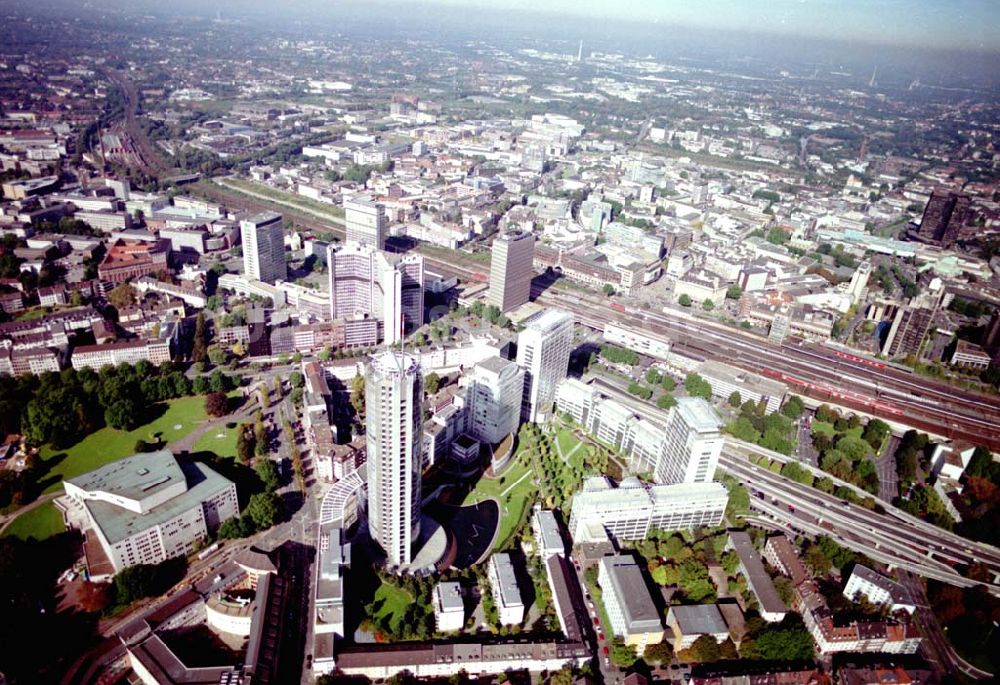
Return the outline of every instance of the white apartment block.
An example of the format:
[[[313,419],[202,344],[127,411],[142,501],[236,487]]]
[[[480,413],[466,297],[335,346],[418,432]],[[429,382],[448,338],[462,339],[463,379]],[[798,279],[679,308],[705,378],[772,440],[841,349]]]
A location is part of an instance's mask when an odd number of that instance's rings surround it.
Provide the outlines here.
[[[528,302],[530,297],[531,281],[534,275],[533,264],[535,238],[532,233],[519,230],[513,230],[502,233],[495,238],[492,247],[492,252],[487,303],[495,306],[502,311],[508,311]]]
[[[271,212],[265,212],[240,221],[241,231],[245,278],[271,284],[287,278],[287,268],[285,256],[282,215]]]
[[[501,442],[506,435],[516,432],[520,421],[525,372],[517,364],[499,357],[489,357],[473,367],[469,388],[466,395],[469,429],[475,439],[493,445]]]
[[[525,381],[521,417],[534,422],[543,421],[547,416],[554,400],[558,383],[566,377],[573,344],[573,334],[574,320],[571,314],[562,310],[548,309],[536,317],[528,321],[518,337],[517,363],[525,370]]]
[[[115,572],[136,564],[156,564],[170,558],[189,554],[225,520],[239,514],[235,484],[200,463],[192,462],[181,465],[168,450],[139,454],[108,464],[88,473],[63,481],[68,502],[59,504],[64,508],[81,506],[88,530],[93,532]]]
[[[497,611],[500,623],[504,625],[519,625],[524,621],[525,608],[517,582],[513,564],[510,555],[506,553],[496,553],[491,556],[488,565],[488,577],[491,587],[492,595]]]
[[[170,351],[168,342],[156,340],[147,341],[128,341],[76,347],[72,352],[71,363],[74,369],[90,368],[97,370],[107,365],[114,366],[121,364],[134,364],[145,359],[155,366],[170,361]]]
[[[914,600],[904,586],[888,578],[861,564],[856,564],[843,590],[843,595],[852,601],[857,601],[862,597],[872,604],[888,607],[892,613],[902,610],[912,614],[915,610]]]
[[[724,441],[721,431],[723,422],[713,407],[701,398],[684,397],[678,399],[677,405],[671,409],[668,417],[663,451],[655,470],[655,480],[660,483],[708,483],[713,479]]]
[[[379,203],[374,202],[370,196],[358,196],[344,202],[346,233],[346,242],[370,246],[378,250],[384,249],[388,230],[388,222],[384,207]]]
[[[436,629],[440,632],[450,632],[463,630],[465,620],[465,609],[460,582],[440,582],[434,588],[432,598]]]

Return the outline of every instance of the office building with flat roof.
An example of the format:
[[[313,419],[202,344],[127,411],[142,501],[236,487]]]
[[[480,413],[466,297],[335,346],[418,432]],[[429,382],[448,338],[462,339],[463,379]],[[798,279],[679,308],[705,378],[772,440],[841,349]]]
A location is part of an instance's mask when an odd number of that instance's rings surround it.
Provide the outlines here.
[[[582,489],[573,496],[569,526],[574,545],[601,541],[593,538],[593,530],[618,540],[640,540],[645,538],[651,528],[662,530],[682,530],[705,526],[720,526],[728,500],[728,493],[722,484],[713,482],[687,484],[651,485],[634,478],[625,478],[618,487],[613,487],[605,477],[593,477],[585,480]]]
[[[522,419],[535,422],[544,420],[550,412],[558,383],[567,376],[570,356],[572,350],[574,320],[571,314],[562,310],[547,309],[528,321],[518,337],[517,363],[525,370],[525,378],[522,407]]]
[[[502,441],[504,437],[517,431],[520,421],[525,371],[515,363],[500,357],[491,357],[473,366],[470,384],[466,394],[467,418],[470,432],[476,440],[493,445]]]
[[[757,404],[763,403],[768,414],[779,410],[788,390],[786,385],[776,380],[735,367],[725,363],[712,360],[707,360],[700,365],[698,372],[711,386],[713,397],[726,401],[734,391],[740,394],[741,402],[751,401]]]
[[[357,196],[344,202],[346,234],[346,242],[370,246],[379,250],[384,249],[388,228],[388,222],[384,206],[380,203],[375,202],[370,196]]]
[[[94,534],[115,572],[136,564],[156,564],[173,557],[190,554],[225,520],[239,514],[235,484],[199,462],[179,463],[170,451],[161,451],[136,454],[63,482],[69,506],[82,507],[87,529]]]
[[[625,644],[636,648],[637,653],[641,655],[648,645],[662,642],[664,635],[663,623],[647,587],[642,571],[632,556],[613,556],[602,558],[598,565],[598,583],[602,590],[602,597],[613,634],[624,639]]]
[[[511,556],[507,553],[496,553],[491,556],[488,565],[488,577],[500,623],[504,625],[519,625],[524,621],[525,607],[521,594]]]
[[[349,243],[336,249],[331,246],[327,250],[328,281],[330,296],[330,319],[345,323],[345,342],[347,346],[374,345],[381,339],[388,345],[400,341],[405,333],[422,325],[424,309],[424,268],[423,257],[417,254],[397,255],[384,252],[365,244]]]
[[[416,357],[391,351],[378,353],[370,362],[366,377],[366,396],[368,500],[368,522],[371,535],[386,554],[388,567],[395,568],[409,565],[412,560],[413,547],[419,536],[420,522],[422,444],[422,377]]]
[[[283,223],[281,214],[269,212],[252,216],[240,222],[244,265],[244,275],[247,279],[273,284],[277,281],[284,281],[287,277],[287,268],[283,238]]]
[[[533,266],[535,237],[532,233],[520,230],[510,230],[500,234],[493,240],[487,303],[496,307],[503,312],[511,310],[528,302],[530,297],[531,282],[534,275]]]
[[[658,483],[708,483],[713,479],[724,441],[721,431],[723,423],[715,409],[703,399],[690,397],[678,398],[677,405],[671,408],[668,416],[663,451],[655,470],[655,478]]]

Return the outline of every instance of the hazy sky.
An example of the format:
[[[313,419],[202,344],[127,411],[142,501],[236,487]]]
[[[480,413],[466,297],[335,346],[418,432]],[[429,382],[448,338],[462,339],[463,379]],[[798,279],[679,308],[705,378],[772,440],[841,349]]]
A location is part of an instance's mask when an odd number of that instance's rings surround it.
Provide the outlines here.
[[[600,19],[622,19],[720,29],[732,29],[883,43],[974,50],[1000,50],[1000,1],[996,0],[434,0],[440,4],[498,9],[545,11],[582,15]]]

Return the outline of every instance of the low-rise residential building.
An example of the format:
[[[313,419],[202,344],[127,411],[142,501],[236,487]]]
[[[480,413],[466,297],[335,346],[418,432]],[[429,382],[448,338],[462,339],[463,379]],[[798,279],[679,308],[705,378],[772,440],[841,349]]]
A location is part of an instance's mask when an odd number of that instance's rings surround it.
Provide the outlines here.
[[[747,580],[747,584],[758,600],[760,616],[766,621],[777,622],[782,621],[788,612],[788,608],[778,595],[777,591],[770,577],[766,571],[748,533],[744,531],[730,531],[727,547],[735,551],[739,559],[739,570]]]
[[[863,596],[870,604],[888,607],[890,612],[905,611],[911,614],[915,611],[915,605],[913,599],[904,586],[888,578],[861,564],[856,564],[853,569],[843,591],[844,596],[854,601],[858,601]]]
[[[565,546],[554,511],[543,509],[537,504],[532,517],[532,526],[537,552],[544,559],[554,555],[563,555],[565,551]]]
[[[440,632],[450,632],[462,630],[465,623],[465,607],[460,582],[440,582],[434,588],[432,597],[436,629]]]
[[[107,365],[114,366],[122,364],[134,364],[145,359],[155,366],[171,360],[169,342],[157,340],[128,341],[82,346],[75,348],[72,353],[71,362],[74,369],[90,368],[97,370]]]
[[[493,598],[500,623],[504,625],[518,625],[524,621],[525,607],[521,594],[511,556],[507,553],[498,553],[491,556],[488,566],[488,577],[490,582]]]
[[[598,564],[598,583],[602,590],[602,599],[614,636],[624,638],[625,644],[636,647],[637,653],[641,655],[648,645],[660,643],[664,637],[663,623],[646,585],[641,569],[632,556],[603,557]]]

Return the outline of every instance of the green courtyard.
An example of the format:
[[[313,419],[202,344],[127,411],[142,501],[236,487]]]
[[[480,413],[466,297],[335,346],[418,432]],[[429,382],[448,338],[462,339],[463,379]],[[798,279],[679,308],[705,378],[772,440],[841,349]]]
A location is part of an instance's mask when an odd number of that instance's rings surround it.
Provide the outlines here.
[[[8,527],[4,530],[3,535],[16,537],[26,540],[31,537],[40,540],[56,535],[64,531],[62,515],[56,508],[54,504],[50,501],[36,507],[22,514],[12,521]]]
[[[138,440],[159,441],[165,444],[181,439],[197,428],[207,417],[204,406],[206,401],[203,396],[181,397],[155,406],[163,412],[152,421],[132,431],[118,430],[106,427],[87,436],[71,447],[57,451],[47,445],[42,447],[40,454],[43,463],[51,462],[51,468],[43,477],[43,482],[51,481],[44,490],[45,494],[60,491],[62,480],[80,475],[103,465],[133,454]],[[212,436],[216,431],[208,431]],[[235,454],[235,435],[233,441]]]
[[[204,432],[195,442],[193,448],[193,452],[211,452],[220,457],[235,458],[238,432],[238,424],[234,424],[231,428],[224,424]]]
[[[374,597],[375,603],[379,605],[378,609],[374,617],[377,622],[384,618],[388,618],[390,623],[402,620],[405,615],[408,605],[413,601],[413,597],[406,591],[383,582],[376,591]]]

